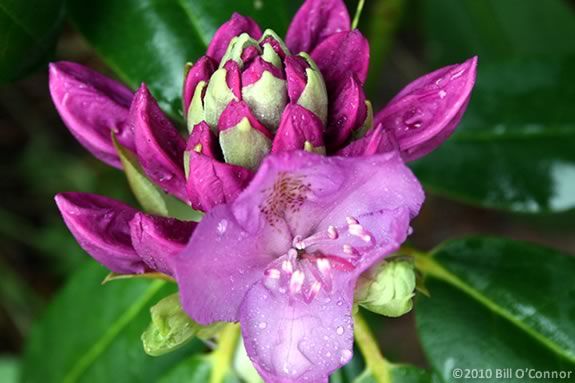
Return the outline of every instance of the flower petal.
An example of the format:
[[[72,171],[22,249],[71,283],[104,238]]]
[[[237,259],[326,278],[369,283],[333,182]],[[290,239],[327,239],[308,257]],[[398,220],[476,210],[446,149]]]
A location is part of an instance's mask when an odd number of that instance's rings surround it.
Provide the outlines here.
[[[327,89],[331,94],[340,87],[343,83],[351,74],[355,74],[361,83],[365,82],[367,77],[369,62],[369,46],[368,42],[358,30],[348,32],[342,32],[331,35],[327,38],[313,50],[311,56],[319,68],[324,78]]]
[[[367,113],[366,98],[362,86],[353,73],[343,84],[341,88],[336,91],[336,95],[329,108],[330,112],[326,135],[330,149],[335,149],[339,147],[349,138],[353,131],[360,128],[366,119]]]
[[[381,124],[388,130],[393,132],[397,139],[402,155],[406,161],[414,160],[423,156],[432,151],[451,135],[458,124],[468,104],[475,81],[476,75],[477,57],[473,57],[461,64],[456,64],[439,69],[416,80],[403,89],[398,95],[394,97],[384,109],[377,114],[374,121],[376,125]]]
[[[191,204],[193,208],[198,210],[207,211],[220,204],[232,202],[252,179],[252,172],[240,166],[220,162],[214,159],[196,152],[190,152],[189,173],[186,187]]]
[[[243,228],[239,226],[230,209],[229,205],[220,205],[208,212],[204,217],[194,232],[186,249],[173,259],[172,266],[179,286],[182,304],[185,311],[197,322],[201,324],[207,324],[217,321],[239,321],[239,306],[245,294],[251,285],[261,278],[262,269],[271,261],[271,256],[266,254],[262,249],[264,244],[245,234]]]
[[[211,76],[217,67],[217,63],[213,59],[208,56],[203,56],[190,68],[185,78],[182,97],[183,103],[183,112],[185,117],[187,117],[189,107],[198,83],[202,81],[208,82]]]
[[[259,39],[261,36],[261,30],[257,24],[253,19],[234,13],[231,18],[218,29],[211,40],[207,50],[207,55],[211,57],[218,62],[222,59],[232,38],[241,34],[246,33],[255,39]]]
[[[49,72],[49,85],[52,99],[59,113],[67,127],[80,143],[98,159],[114,167],[121,169],[121,162],[112,143],[111,135],[112,131],[120,143],[130,149],[134,149],[133,134],[126,124],[130,104],[134,95],[127,87],[92,70],[79,64],[68,62],[50,63]]]
[[[130,234],[129,223],[137,211],[121,202],[98,195],[85,193],[61,193],[54,197],[66,224],[82,248],[96,260],[114,272],[124,274],[137,274],[146,272],[147,266],[137,254],[132,245]]]
[[[345,3],[341,0],[307,0],[300,8],[293,19],[288,29],[286,37],[286,44],[292,53],[306,52],[310,52],[320,43],[330,35],[339,32],[350,30],[350,18]]]
[[[188,242],[193,231],[197,224],[196,222],[186,221],[182,221],[175,219],[148,215],[141,213],[136,213],[134,217],[129,223],[132,243],[135,250],[140,258],[147,264],[150,269],[155,270],[173,276],[173,272],[169,265],[171,257],[173,258],[182,251]]]
[[[185,192],[185,178],[183,166],[183,156],[186,144],[183,138],[162,111],[144,83],[135,95],[130,112],[130,122],[133,126],[136,146],[136,152],[139,163],[148,177],[167,192],[185,201],[187,196]]]
[[[274,139],[271,152],[274,153],[283,151],[302,150],[307,147],[312,149],[324,147],[323,136],[323,125],[320,119],[313,113],[305,108],[295,104],[289,104],[284,110],[278,130]]]
[[[353,300],[353,284],[338,284],[339,288],[328,295],[323,292],[310,303],[299,300],[291,300],[289,294],[283,294],[269,290],[261,282],[252,286],[242,304],[240,319],[243,337],[247,353],[257,370],[266,382],[327,382],[329,374],[351,360],[353,347],[353,321],[351,315]]]

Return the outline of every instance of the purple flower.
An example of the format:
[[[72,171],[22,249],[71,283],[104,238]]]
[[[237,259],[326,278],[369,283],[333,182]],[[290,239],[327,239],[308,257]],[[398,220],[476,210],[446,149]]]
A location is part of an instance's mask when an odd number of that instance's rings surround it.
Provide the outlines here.
[[[326,381],[329,373],[349,361],[352,355],[353,334],[351,313],[356,280],[362,272],[398,248],[409,233],[409,222],[418,212],[424,196],[419,183],[396,153],[374,155],[368,159],[319,156],[301,151],[267,156],[251,183],[233,203],[218,206],[211,210],[197,226],[186,249],[176,257],[169,258],[179,285],[183,307],[195,321],[205,325],[217,321],[240,321],[247,352],[266,382]]]
[[[199,224],[144,214],[120,202],[88,193],[61,193],[55,198],[66,224],[84,250],[115,273],[132,274],[157,271],[177,278],[185,310],[196,322],[240,321],[248,354],[267,382],[327,381],[328,374],[351,359],[353,337],[351,313],[355,283],[362,272],[398,248],[408,235],[410,221],[417,213],[423,200],[422,188],[403,162],[421,157],[437,147],[453,132],[467,105],[475,79],[477,58],[438,70],[411,83],[374,116],[362,87],[368,72],[369,44],[358,30],[350,30],[349,16],[342,0],[306,0],[292,21],[284,43],[272,30],[263,31],[252,19],[236,14],[216,31],[204,57],[187,67],[182,92],[183,111],[189,134],[183,136],[143,84],[135,94],[120,84],[77,64],[62,62],[50,65],[50,89],[55,106],[72,134],[96,157],[115,167],[122,168],[114,143],[132,156],[146,177],[162,190],[207,214]]]

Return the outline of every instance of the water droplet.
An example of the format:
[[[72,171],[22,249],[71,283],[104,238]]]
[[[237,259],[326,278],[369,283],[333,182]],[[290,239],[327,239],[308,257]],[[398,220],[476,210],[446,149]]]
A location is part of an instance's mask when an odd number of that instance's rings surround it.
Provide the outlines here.
[[[342,326],[338,326],[336,330],[336,333],[339,335],[343,335],[344,331],[344,328]]]
[[[267,323],[265,322],[260,322],[258,326],[261,329],[265,329],[267,327]]]
[[[352,352],[351,351],[346,349],[347,350],[342,350],[341,353],[340,362],[342,363],[346,363],[350,360],[352,356]]]
[[[222,219],[218,224],[217,226],[217,230],[219,234],[223,234],[226,232],[228,224],[228,222],[226,219]]]
[[[439,92],[439,96],[441,99],[445,98],[445,97],[447,94],[448,93],[444,90],[440,90]]]

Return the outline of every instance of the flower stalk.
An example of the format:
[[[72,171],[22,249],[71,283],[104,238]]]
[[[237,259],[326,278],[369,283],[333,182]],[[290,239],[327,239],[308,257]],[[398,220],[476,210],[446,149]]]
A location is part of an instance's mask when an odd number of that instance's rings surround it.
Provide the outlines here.
[[[354,314],[354,334],[356,339],[356,343],[365,360],[367,368],[373,375],[378,383],[391,383],[390,372],[390,368],[391,364],[384,358],[376,341],[366,321],[365,321],[359,311]]]

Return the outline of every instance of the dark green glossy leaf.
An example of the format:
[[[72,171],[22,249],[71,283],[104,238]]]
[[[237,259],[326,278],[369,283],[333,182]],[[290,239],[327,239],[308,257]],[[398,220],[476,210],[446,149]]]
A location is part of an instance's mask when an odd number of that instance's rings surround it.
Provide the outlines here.
[[[107,276],[107,271],[100,266],[91,262],[75,274],[49,307],[46,313],[33,329],[27,345],[22,367],[23,382],[60,383],[87,382],[92,383],[117,382],[128,383],[157,382],[165,373],[199,347],[196,341],[180,350],[160,358],[155,358],[145,355],[139,338],[149,322],[149,307],[163,297],[174,292],[174,285],[164,281],[129,280],[101,285],[101,281]]]
[[[575,84],[574,59],[556,59],[548,58],[544,60],[510,60],[496,63],[480,62],[478,79],[469,108],[455,134],[435,152],[412,164],[417,175],[429,191],[483,206],[523,213],[556,213],[575,209],[575,121],[573,117],[573,106],[575,102]]]
[[[282,35],[285,31],[299,2],[290,0],[263,1],[259,0],[167,0],[163,1],[145,0],[103,0],[88,2],[80,0],[68,1],[71,17],[81,32],[96,49],[109,66],[131,87],[135,88],[142,82],[146,82],[154,95],[158,98],[162,107],[174,116],[181,115],[180,95],[182,86],[184,66],[187,61],[194,61],[202,55],[211,37],[218,27],[230,17],[233,12],[237,12],[254,17],[261,24],[262,28],[272,28]]]
[[[54,44],[63,17],[63,0],[0,0],[0,83],[12,80],[24,74],[45,58]]]
[[[424,349],[432,366],[445,382],[461,381],[452,377],[454,368],[469,369],[491,369],[494,375],[497,368],[529,368],[537,370],[575,370],[575,286],[572,282],[575,271],[575,258],[548,249],[525,243],[493,238],[469,238],[462,240],[449,242],[435,251],[429,256],[418,257],[418,267],[427,274],[427,285],[431,294],[430,298],[420,297],[416,305],[417,323]],[[471,378],[464,381],[479,382],[487,379]],[[527,377],[515,381],[532,381]]]
[[[428,51],[433,62],[442,65],[460,61],[473,55],[478,55],[485,61],[504,58],[534,55],[559,55],[575,53],[575,14],[566,1],[558,0],[428,0],[420,2],[423,8],[422,16],[425,27]]]

